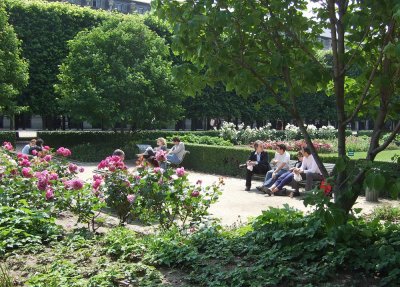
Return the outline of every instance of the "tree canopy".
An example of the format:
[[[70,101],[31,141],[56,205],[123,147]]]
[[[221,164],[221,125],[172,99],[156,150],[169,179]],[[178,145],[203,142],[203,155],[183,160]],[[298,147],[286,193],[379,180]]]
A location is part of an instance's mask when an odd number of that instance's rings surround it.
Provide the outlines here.
[[[28,79],[28,65],[21,55],[21,44],[16,35],[12,26],[8,22],[8,16],[4,8],[4,4],[0,2],[0,111],[5,114],[11,117],[11,128],[13,128],[13,117],[20,109],[17,102],[17,97],[23,87],[26,86]]]
[[[400,120],[393,132],[383,144],[378,143],[383,128],[388,119],[398,120],[397,108],[399,69],[399,37],[400,3],[395,0],[373,1],[324,0],[314,1],[319,3],[316,17],[306,16],[308,0],[257,0],[239,1],[232,0],[216,1],[203,0],[197,1],[179,1],[155,0],[155,7],[158,15],[172,24],[174,33],[173,42],[174,51],[195,65],[182,64],[175,73],[181,78],[182,85],[189,94],[201,89],[207,84],[212,85],[221,80],[228,90],[234,89],[239,94],[250,94],[265,88],[272,97],[266,100],[272,104],[277,103],[287,111],[296,121],[320,168],[324,175],[328,176],[305,128],[300,106],[298,100],[301,95],[309,95],[321,90],[330,90],[335,100],[336,120],[339,126],[338,139],[339,160],[334,188],[336,201],[341,209],[348,212],[363,188],[364,179],[374,174],[370,168],[360,167],[355,168],[346,161],[345,128],[357,116],[365,114],[372,107],[377,112],[369,112],[375,116],[374,133],[371,140],[371,148],[367,159],[371,160],[391,142],[400,128]],[[330,29],[332,40],[331,61],[326,61],[325,55],[319,52],[322,46],[318,39],[324,28]]]
[[[148,128],[162,126],[171,120],[176,120],[181,111],[180,103],[182,99],[182,95],[172,81],[171,66],[169,59],[169,48],[165,45],[165,41],[153,32],[138,19],[130,19],[119,23],[112,21],[90,31],[80,32],[75,39],[69,42],[70,51],[66,59],[61,66],[59,78],[60,84],[56,86],[58,92],[61,96],[61,102],[69,115],[76,119],[89,121],[94,124],[99,123],[106,127],[113,127],[117,124],[129,124],[135,128]]]

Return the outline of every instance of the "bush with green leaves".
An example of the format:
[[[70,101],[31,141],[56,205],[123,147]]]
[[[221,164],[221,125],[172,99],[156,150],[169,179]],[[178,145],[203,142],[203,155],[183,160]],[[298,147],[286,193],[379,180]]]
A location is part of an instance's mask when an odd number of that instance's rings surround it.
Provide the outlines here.
[[[165,170],[159,167],[151,168],[147,166],[139,166],[135,174],[129,172],[121,159],[117,156],[111,156],[102,161],[98,166],[99,169],[104,170],[104,177],[95,175],[93,184],[96,193],[103,197],[110,208],[117,213],[121,224],[125,222],[130,215],[135,219],[138,219],[148,224],[158,223],[161,229],[169,229],[173,227],[178,227],[182,230],[186,230],[191,226],[197,225],[203,221],[208,215],[208,210],[212,203],[216,202],[220,193],[220,187],[223,183],[222,178],[219,182],[209,186],[204,186],[199,179],[195,185],[190,183],[187,177],[187,172],[182,168],[173,169],[169,168]]]
[[[0,257],[4,256],[8,252],[13,249],[22,248],[27,248],[33,246],[39,246],[50,242],[59,238],[62,234],[62,229],[55,224],[55,219],[50,217],[46,212],[40,211],[34,211],[30,209],[28,205],[18,208],[16,208],[0,205]]]
[[[43,151],[36,156],[30,157],[21,153],[15,154],[10,143],[4,143],[0,150],[1,177],[0,182],[0,205],[9,206],[16,208],[28,206],[33,210],[39,210],[54,215],[64,211],[70,211],[78,217],[78,222],[91,223],[94,228],[93,219],[104,204],[100,200],[100,198],[94,195],[90,183],[86,183],[78,178],[78,174],[84,171],[83,168],[67,161],[65,158],[71,154],[70,150],[63,147],[59,148],[56,152],[52,153],[50,147],[45,146]]]
[[[179,137],[182,142],[187,143],[203,144],[207,145],[224,146],[233,146],[233,144],[229,141],[225,140],[220,137],[204,136],[200,136],[193,134],[189,134],[185,135],[181,135],[183,136],[175,135],[167,137],[167,140],[171,142],[174,137]]]

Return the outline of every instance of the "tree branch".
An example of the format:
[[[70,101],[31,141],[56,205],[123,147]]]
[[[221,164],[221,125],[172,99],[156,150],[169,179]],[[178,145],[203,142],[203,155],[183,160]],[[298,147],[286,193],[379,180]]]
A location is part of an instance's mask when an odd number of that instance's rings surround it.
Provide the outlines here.
[[[371,153],[376,155],[377,154],[382,151],[393,141],[396,136],[400,131],[400,122],[399,120],[395,128],[390,135],[386,141],[381,145],[373,150]]]
[[[378,58],[375,64],[374,65],[370,75],[366,84],[363,91],[361,98],[352,114],[342,123],[342,126],[346,126],[347,124],[351,122],[358,113],[363,105],[363,103],[365,100],[368,94],[368,92],[370,88],[375,77],[376,72],[383,58],[384,51],[384,47],[386,46],[389,41],[394,28],[394,22],[392,21],[390,25],[387,33],[384,40],[383,47],[382,47]]]

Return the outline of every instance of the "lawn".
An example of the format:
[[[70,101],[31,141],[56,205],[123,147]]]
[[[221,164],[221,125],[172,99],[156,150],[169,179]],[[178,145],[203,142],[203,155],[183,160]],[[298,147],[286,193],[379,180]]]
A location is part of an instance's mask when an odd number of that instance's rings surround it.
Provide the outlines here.
[[[382,161],[391,162],[394,155],[400,155],[400,150],[384,150],[377,155],[376,160],[378,161]],[[350,156],[351,159],[365,159],[367,154],[367,152],[354,152],[354,156]],[[337,156],[337,153],[331,153],[329,154],[325,154],[323,155]]]

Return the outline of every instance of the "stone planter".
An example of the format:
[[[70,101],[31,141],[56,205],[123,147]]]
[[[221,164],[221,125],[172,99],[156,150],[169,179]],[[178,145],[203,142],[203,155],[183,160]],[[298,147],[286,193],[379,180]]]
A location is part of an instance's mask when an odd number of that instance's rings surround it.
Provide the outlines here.
[[[374,189],[371,189],[367,187],[365,192],[366,200],[366,201],[371,202],[378,202],[378,199],[379,191]]]

